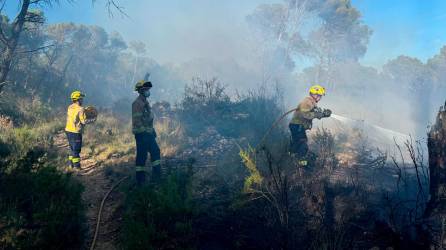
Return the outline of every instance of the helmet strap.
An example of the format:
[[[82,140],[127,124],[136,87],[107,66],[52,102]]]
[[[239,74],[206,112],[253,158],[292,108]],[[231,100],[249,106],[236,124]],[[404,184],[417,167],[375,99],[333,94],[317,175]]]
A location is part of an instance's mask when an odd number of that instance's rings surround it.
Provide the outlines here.
[[[321,96],[316,94],[310,94],[311,98],[315,101],[318,102],[321,98]]]
[[[78,98],[80,99],[72,100],[73,103],[78,103],[80,106],[82,102],[82,98]]]

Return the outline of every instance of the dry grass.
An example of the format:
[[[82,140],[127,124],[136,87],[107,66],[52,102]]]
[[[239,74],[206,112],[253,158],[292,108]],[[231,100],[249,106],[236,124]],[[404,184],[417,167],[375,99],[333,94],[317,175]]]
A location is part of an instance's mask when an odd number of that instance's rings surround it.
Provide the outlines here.
[[[180,150],[184,149],[185,145],[185,134],[184,130],[179,121],[169,118],[164,118],[157,121],[154,126],[157,133],[157,140],[159,144],[161,151],[161,155],[164,157],[172,157],[176,155]]]
[[[110,115],[105,114],[97,118],[97,122],[87,127],[84,136],[84,140],[85,144],[83,150],[84,155],[91,157],[100,162],[106,161],[112,158],[126,158],[129,160],[134,157],[136,150],[135,140],[131,130],[131,123],[128,121],[122,121]],[[184,136],[184,131],[179,122],[173,119],[167,118],[162,118],[164,119],[157,120],[154,125],[157,133],[157,140],[163,157],[171,157],[176,155],[180,150],[184,148],[185,142]]]

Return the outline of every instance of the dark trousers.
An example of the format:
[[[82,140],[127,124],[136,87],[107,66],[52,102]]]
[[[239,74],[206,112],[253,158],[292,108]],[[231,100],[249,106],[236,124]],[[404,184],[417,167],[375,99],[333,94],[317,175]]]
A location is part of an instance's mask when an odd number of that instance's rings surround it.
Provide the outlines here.
[[[148,157],[148,153],[150,153],[152,165],[152,172],[154,175],[159,175],[161,170],[160,169],[160,149],[156,141],[156,137],[154,133],[149,133],[145,132],[143,133],[139,133],[135,134],[136,146],[136,163],[135,161],[136,169],[136,177],[138,183],[144,182],[145,178],[145,165]],[[153,177],[158,178],[158,176]]]
[[[291,137],[290,152],[295,154],[299,157],[303,157],[307,155],[308,151],[308,140],[306,134],[305,129],[302,125],[294,124],[289,124],[289,128],[291,133]]]
[[[69,161],[70,161],[72,167],[80,168],[80,154],[82,146],[82,135],[83,134],[79,133],[66,132],[67,137],[70,149]]]

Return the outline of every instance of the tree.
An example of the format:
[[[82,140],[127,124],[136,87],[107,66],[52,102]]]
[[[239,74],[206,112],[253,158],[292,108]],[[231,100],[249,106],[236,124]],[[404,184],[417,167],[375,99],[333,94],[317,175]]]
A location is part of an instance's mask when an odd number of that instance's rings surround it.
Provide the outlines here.
[[[313,60],[318,67],[320,71],[329,71],[336,62],[358,61],[365,53],[371,32],[369,28],[362,23],[360,12],[351,5],[350,1],[346,0],[319,0],[315,1],[303,0],[287,0],[280,4],[261,5],[247,18],[251,26],[264,38],[259,41],[267,41],[274,50],[285,51],[283,59],[292,60],[302,57]],[[327,79],[318,79],[319,82],[324,81],[330,83],[330,74],[327,74]]]
[[[14,58],[15,58],[22,34],[27,28],[27,26],[31,26],[34,24],[43,24],[45,20],[42,12],[38,9],[45,5],[51,5],[60,1],[58,0],[19,0],[20,10],[12,22],[10,22],[8,18],[2,15],[0,10],[0,14],[2,19],[0,25],[0,48],[1,52],[0,61],[0,94],[4,91],[4,86],[8,83],[7,79],[13,63]],[[117,0],[106,0],[106,6],[111,16],[114,8],[124,15],[123,7],[119,5]],[[0,0],[0,3],[5,4],[7,0]],[[96,0],[92,0],[94,3]]]
[[[430,249],[444,249],[446,246],[446,208],[444,200],[446,199],[446,108],[446,103],[440,110],[437,117],[436,123],[432,128],[428,136],[429,165],[430,177],[430,197],[425,214],[425,216],[431,224],[430,227],[435,230],[429,231],[432,248]]]
[[[2,93],[3,89],[7,82],[7,78],[11,68],[12,62],[14,58],[21,34],[25,27],[26,23],[43,23],[43,19],[41,15],[40,15],[34,11],[29,10],[30,6],[35,5],[42,3],[52,3],[48,0],[22,0],[21,3],[21,7],[19,12],[11,24],[6,18],[3,18],[3,21],[0,25],[0,35],[1,47],[2,51],[0,59],[0,93]]]

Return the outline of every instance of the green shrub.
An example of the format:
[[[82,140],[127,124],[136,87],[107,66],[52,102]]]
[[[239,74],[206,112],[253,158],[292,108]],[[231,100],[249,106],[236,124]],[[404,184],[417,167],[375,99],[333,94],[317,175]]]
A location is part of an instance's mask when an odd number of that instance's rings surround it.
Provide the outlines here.
[[[122,236],[122,247],[125,249],[193,249],[195,244],[192,222],[195,214],[195,208],[191,199],[191,192],[190,187],[191,178],[188,173],[176,172],[170,176],[165,182],[158,187],[150,186],[146,186],[130,190],[127,197],[126,206],[126,211]]]
[[[82,185],[74,180],[68,175],[58,172],[54,167],[42,166],[39,162],[45,152],[41,150],[31,150],[15,162],[15,166],[9,173],[0,173],[0,244],[6,249],[78,249],[82,244],[84,236],[84,209],[81,201]]]
[[[56,132],[61,130],[64,126],[61,120],[56,119],[51,122],[44,122],[30,126],[27,125],[11,129],[0,130],[0,146],[2,149],[1,151],[11,152],[10,157],[18,157],[22,156],[31,149],[36,146],[43,147],[49,147],[52,141],[52,137],[56,134]]]

